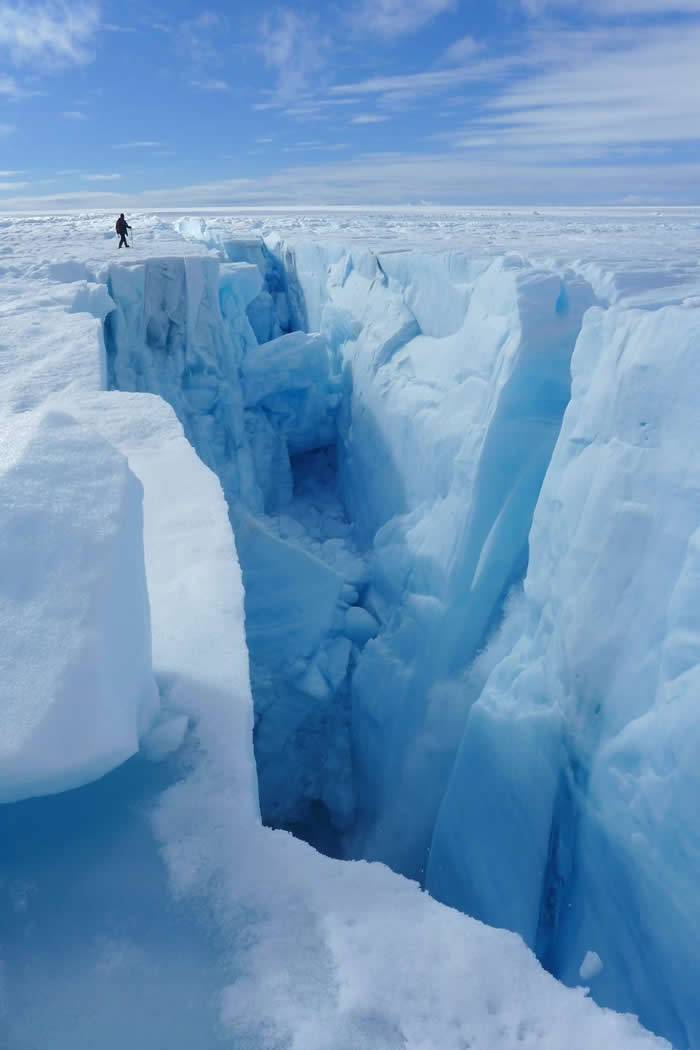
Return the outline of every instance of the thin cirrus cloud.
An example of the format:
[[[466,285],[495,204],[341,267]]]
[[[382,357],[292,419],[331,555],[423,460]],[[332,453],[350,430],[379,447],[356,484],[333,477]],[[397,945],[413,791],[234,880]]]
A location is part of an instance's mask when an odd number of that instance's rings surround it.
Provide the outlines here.
[[[208,79],[200,80],[196,79],[191,81],[191,85],[199,90],[213,92],[226,92],[230,90],[230,86],[226,81],[219,79]]]
[[[341,96],[346,95],[355,96],[378,95],[389,96],[396,95],[416,97],[442,91],[447,91],[470,81],[476,81],[497,76],[519,62],[518,58],[503,56],[453,68],[428,70],[411,73],[372,77],[361,81],[337,84],[330,89],[331,94]]]
[[[532,41],[545,67],[495,94],[485,105],[475,123],[482,134],[487,130],[499,145],[565,150],[574,147],[589,147],[597,151],[635,145],[695,143],[700,139],[700,80],[697,76],[697,57],[700,52],[700,24],[657,28],[652,35],[642,27],[611,30],[559,34]],[[474,131],[466,128],[467,137]]]
[[[120,150],[141,149],[149,149],[160,150],[162,147],[162,143],[158,141],[146,140],[118,143],[113,143],[111,148]]]
[[[227,21],[223,15],[213,11],[205,10],[198,15],[180,22],[175,35],[176,46],[180,53],[194,69],[209,69],[221,62],[219,43],[219,37],[226,27]],[[173,28],[165,24],[160,26],[152,26],[171,33]]]
[[[116,181],[122,178],[121,174],[113,173],[96,173],[94,174],[85,174],[81,175],[82,179],[87,182],[100,183],[104,183]]]
[[[664,17],[673,14],[700,14],[700,0],[582,0],[529,0],[519,0],[526,13],[537,16],[549,12],[564,12],[568,10],[580,11],[603,18],[610,19],[627,16]]]
[[[21,91],[13,77],[3,75],[0,75],[0,96],[12,99],[20,97]]]
[[[378,34],[385,38],[394,38],[415,32],[439,16],[457,10],[457,0],[363,0],[354,9],[349,19],[356,32]]]
[[[18,66],[60,66],[85,64],[94,58],[93,46],[100,22],[98,3],[88,0],[70,3],[53,0],[30,4],[17,0],[0,0],[0,50],[8,54],[11,61]]]
[[[20,86],[13,77],[6,75],[0,75],[0,97],[12,101],[18,101],[37,96],[40,92],[33,90],[28,90]]]
[[[480,44],[470,35],[466,35],[453,42],[445,51],[442,58],[443,62],[448,65],[458,65],[473,59],[476,54],[481,50]]]
[[[258,49],[264,63],[275,75],[277,97],[281,100],[291,100],[303,93],[325,68],[332,44],[330,38],[322,30],[318,20],[309,15],[303,15],[289,8],[276,8],[263,18],[260,28]]]
[[[389,118],[389,116],[377,114],[357,114],[351,118],[351,123],[357,125],[372,125],[386,122]]]
[[[131,207],[189,207],[212,205],[279,204],[325,204],[390,205],[427,200],[460,204],[478,201],[485,203],[570,203],[581,195],[582,173],[573,164],[552,162],[543,180],[540,159],[521,151],[506,170],[500,158],[488,160],[451,154],[373,154],[314,165],[305,163],[253,178],[235,178],[183,186],[152,188],[130,197]],[[671,191],[674,195],[687,197],[700,178],[700,163],[683,163],[671,169],[641,160],[632,164],[587,165],[586,170],[586,199],[590,202],[607,199],[612,195],[619,200],[629,197],[630,185],[643,199],[659,199]],[[117,197],[107,189],[87,194],[72,192],[35,197],[16,197],[2,201],[5,208],[31,205],[48,209],[64,206],[109,206]],[[300,144],[300,150],[310,150],[313,144]]]
[[[63,111],[62,116],[64,119],[72,121],[82,121],[87,119],[85,113],[79,110],[66,110],[68,111]]]

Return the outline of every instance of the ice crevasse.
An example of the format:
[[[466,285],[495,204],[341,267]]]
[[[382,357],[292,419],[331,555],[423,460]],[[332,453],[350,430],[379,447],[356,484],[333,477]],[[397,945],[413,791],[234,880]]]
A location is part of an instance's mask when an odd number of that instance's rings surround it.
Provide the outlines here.
[[[193,724],[205,756],[161,800],[154,819],[175,890],[181,896],[209,894],[237,946],[230,965],[237,976],[221,998],[223,1021],[252,1046],[461,1046],[657,1045],[633,1021],[596,1009],[584,995],[549,982],[517,939],[458,916],[383,868],[320,858],[301,842],[257,824],[242,653],[250,652],[260,804],[266,823],[293,830],[335,856],[383,862],[421,882],[432,896],[521,937],[553,974],[574,985],[585,979],[601,1004],[632,1012],[679,1047],[698,1045],[696,864],[694,679],[697,671],[698,488],[691,451],[698,431],[693,390],[700,351],[698,310],[670,306],[654,313],[596,306],[593,290],[577,272],[536,267],[516,255],[484,261],[458,253],[382,252],[324,244],[228,239],[188,219],[179,232],[204,244],[210,255],[132,261],[97,274],[110,294],[104,329],[107,384],[118,393],[58,391],[48,425],[92,435],[140,515],[137,475],[145,486],[145,567],[151,606],[157,705],[150,652],[132,660],[135,735],[111,760],[116,766],[139,746],[165,754]],[[200,474],[169,411],[146,392],[168,400],[197,456],[219,477],[246,586],[245,644],[236,558],[211,474]],[[138,579],[129,599],[143,621],[135,649],[150,635]],[[83,782],[105,771],[80,758]],[[503,965],[513,976],[513,989],[500,995]],[[193,498],[177,492],[179,462]],[[225,696],[227,674],[235,683],[234,712]],[[420,988],[435,990],[424,1009]]]

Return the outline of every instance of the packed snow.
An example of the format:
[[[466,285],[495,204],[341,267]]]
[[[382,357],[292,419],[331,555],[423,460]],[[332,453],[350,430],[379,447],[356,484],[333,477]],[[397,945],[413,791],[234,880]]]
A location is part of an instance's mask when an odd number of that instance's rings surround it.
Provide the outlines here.
[[[0,861],[0,1028],[9,1050],[42,1045],[50,1030],[52,1048],[237,1046],[307,1050],[552,1048],[700,1046],[698,858],[695,690],[699,671],[697,414],[700,343],[700,210],[332,212],[132,217],[138,247],[117,257],[111,215],[0,218],[0,489],[2,500],[0,778],[3,855]]]
[[[0,715],[0,800],[4,802],[64,790],[98,778],[136,753],[156,714],[158,702],[151,664],[151,635],[143,550],[142,489],[124,457],[95,432],[80,425],[72,415],[49,409],[25,413],[0,421],[0,442],[3,452],[0,468],[0,603],[3,644],[0,659],[4,699]]]

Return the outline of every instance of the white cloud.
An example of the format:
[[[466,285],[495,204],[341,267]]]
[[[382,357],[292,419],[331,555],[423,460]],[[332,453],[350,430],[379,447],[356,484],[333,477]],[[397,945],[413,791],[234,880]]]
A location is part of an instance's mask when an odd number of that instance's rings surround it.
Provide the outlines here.
[[[135,27],[131,26],[122,25],[114,23],[107,23],[105,22],[101,24],[101,29],[106,32],[115,33],[136,33],[137,31]]]
[[[81,175],[81,178],[89,182],[109,182],[116,181],[122,178],[121,174],[114,173],[102,174],[98,173],[96,174],[85,174]]]
[[[13,78],[8,76],[0,75],[0,96],[8,98],[17,98],[19,95],[19,89]]]
[[[81,121],[86,119],[85,113],[79,110],[71,110],[62,112],[62,118],[73,121]]]
[[[438,204],[553,204],[594,203],[623,200],[632,190],[638,199],[677,202],[696,199],[700,173],[700,163],[668,164],[639,161],[629,164],[579,164],[550,162],[543,172],[541,156],[517,150],[507,157],[507,166],[502,157],[465,156],[445,153],[421,154],[373,154],[316,165],[306,163],[254,178],[235,178],[178,187],[160,188],[125,195],[107,189],[40,196],[16,196],[2,201],[5,210],[109,207],[117,203],[123,208],[177,208],[294,205],[402,205],[430,200]]]
[[[442,57],[444,62],[449,65],[459,65],[473,58],[480,49],[480,44],[471,36],[467,35],[462,37],[454,42],[447,48]]]
[[[266,66],[275,72],[277,80],[277,94],[279,99],[292,100],[307,89],[312,79],[324,69],[330,45],[330,39],[320,31],[318,20],[309,15],[303,15],[287,8],[277,8],[265,16],[261,24],[259,50]],[[267,104],[262,103],[255,108],[261,108]]]
[[[40,92],[27,90],[19,86],[13,77],[0,74],[0,97],[16,101],[35,96]]]
[[[558,149],[562,157],[567,148],[612,149],[634,145],[647,147],[654,143],[700,143],[700,78],[697,73],[700,50],[700,23],[655,28],[652,34],[642,27],[607,27],[603,32],[549,33],[535,38],[532,46],[544,64],[544,70],[527,77],[497,95],[485,107],[477,125],[480,136],[488,132],[502,146],[516,145],[528,148]],[[464,130],[471,136],[474,125]]]
[[[283,147],[283,153],[292,152],[300,150],[306,152],[324,151],[333,152],[343,150],[348,148],[347,143],[333,143],[331,144],[320,141],[307,141],[294,144],[291,146]]]
[[[350,22],[357,31],[373,35],[378,34],[386,38],[394,38],[416,31],[438,16],[453,11],[457,8],[457,0],[362,0],[352,13]]]
[[[20,0],[0,0],[0,49],[8,52],[11,60],[17,65],[36,65],[43,66],[81,64],[88,62],[94,57],[93,46],[95,36],[99,27],[99,10],[96,0],[80,0],[68,3],[63,0],[45,0],[39,3]]]
[[[530,14],[537,16],[550,11],[563,11],[570,9],[579,14],[582,8],[589,14],[594,14],[600,17],[611,18],[634,15],[662,17],[673,14],[700,14],[700,0],[521,0],[522,7]]]
[[[177,50],[192,66],[200,70],[209,70],[222,61],[219,46],[219,36],[226,23],[226,19],[218,13],[204,9],[195,17],[182,21],[177,28],[175,38]],[[167,31],[171,28],[161,25],[152,27]]]
[[[163,145],[158,141],[140,140],[142,141],[136,141],[121,143],[112,144],[112,149],[160,149]]]
[[[377,114],[359,114],[352,117],[351,123],[357,125],[369,125],[382,123],[390,119],[386,116]]]
[[[226,92],[230,90],[230,86],[226,81],[219,79],[206,79],[204,80],[192,80],[191,82],[192,86],[201,90],[213,92]]]
[[[0,192],[6,193],[29,187],[31,183],[24,181],[0,181]],[[0,175],[2,175],[1,171]]]
[[[335,85],[329,91],[334,95],[351,95],[358,96],[371,95],[398,96],[402,98],[415,97],[448,90],[466,83],[496,78],[512,67],[521,64],[518,58],[505,56],[497,58],[478,61],[466,67],[430,70],[414,73],[372,77],[363,81]]]

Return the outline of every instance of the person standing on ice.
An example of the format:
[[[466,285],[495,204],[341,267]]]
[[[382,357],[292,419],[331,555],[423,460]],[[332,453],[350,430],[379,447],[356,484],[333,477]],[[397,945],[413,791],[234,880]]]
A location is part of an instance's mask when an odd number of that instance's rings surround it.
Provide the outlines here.
[[[127,231],[133,229],[126,221],[124,214],[122,212],[116,222],[116,231],[120,238],[118,247],[121,248],[122,246],[130,247],[126,240]]]

